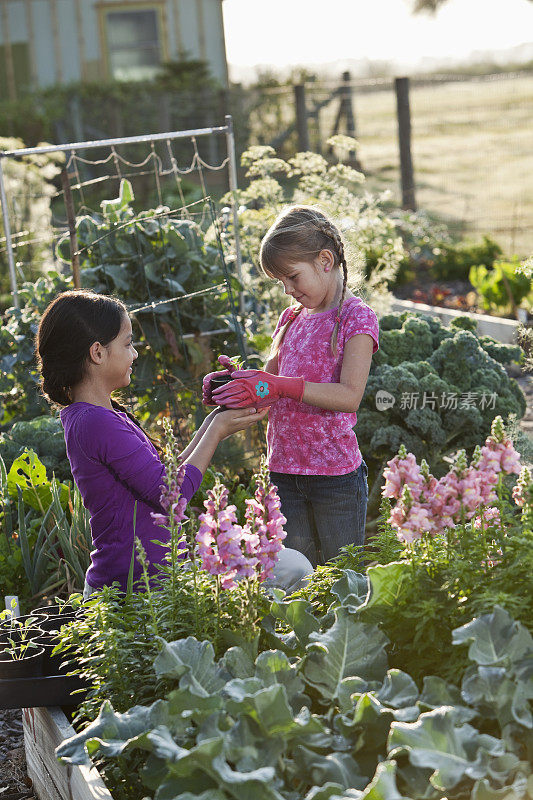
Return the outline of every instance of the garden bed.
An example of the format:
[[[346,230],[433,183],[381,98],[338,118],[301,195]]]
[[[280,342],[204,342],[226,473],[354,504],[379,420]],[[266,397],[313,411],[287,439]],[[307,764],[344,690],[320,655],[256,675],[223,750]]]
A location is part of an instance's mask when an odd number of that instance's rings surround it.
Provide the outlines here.
[[[438,306],[433,306],[423,303],[395,298],[391,307],[392,311],[401,313],[405,311],[410,311],[416,313],[427,314],[440,320],[443,324],[447,325],[456,318],[467,317],[477,322],[477,330],[480,335],[487,335],[504,344],[516,344],[516,333],[519,325],[519,321],[500,317],[496,317],[486,314],[464,311]]]
[[[32,782],[35,793],[40,800],[105,800],[111,800],[111,796],[96,768],[82,765],[67,765],[59,762],[55,754],[55,748],[62,742],[76,733],[59,707],[23,709],[23,726],[28,776]]]

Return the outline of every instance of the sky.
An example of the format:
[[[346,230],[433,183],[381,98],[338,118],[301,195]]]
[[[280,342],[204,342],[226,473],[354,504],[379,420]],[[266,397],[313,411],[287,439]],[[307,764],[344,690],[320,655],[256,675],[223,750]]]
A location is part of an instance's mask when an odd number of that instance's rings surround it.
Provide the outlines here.
[[[228,64],[237,66],[272,65],[279,67],[304,63],[318,64],[343,59],[395,60],[404,63],[412,63],[423,57],[463,57],[475,50],[500,50],[533,41],[533,2],[529,0],[450,0],[433,16],[426,14],[411,15],[411,0],[224,0],[223,4]]]

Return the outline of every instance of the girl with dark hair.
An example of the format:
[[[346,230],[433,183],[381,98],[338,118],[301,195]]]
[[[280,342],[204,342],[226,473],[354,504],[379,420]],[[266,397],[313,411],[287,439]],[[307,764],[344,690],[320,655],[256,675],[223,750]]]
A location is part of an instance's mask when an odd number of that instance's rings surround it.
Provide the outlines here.
[[[154,523],[150,512],[164,513],[160,503],[160,493],[164,478],[164,468],[154,442],[149,438],[133,415],[112,397],[113,392],[129,385],[133,366],[137,353],[133,345],[132,327],[125,306],[117,299],[84,291],[68,291],[60,295],[49,305],[41,319],[36,339],[36,348],[42,379],[42,391],[50,402],[62,406],[60,416],[65,432],[67,452],[73,475],[91,519],[91,529],[94,548],[86,577],[85,598],[94,590],[118,581],[122,589],[126,589],[133,544],[133,517],[136,503],[136,533],[146,551],[152,574],[165,554],[164,548],[152,541],[164,539],[165,531]],[[205,420],[180,457],[187,466],[182,491],[188,502],[198,488],[217,446],[222,439],[261,420],[267,412],[249,408],[240,410],[214,411]],[[135,563],[134,580],[140,576],[140,565]]]
[[[221,358],[233,380],[211,394],[208,381],[204,380],[204,401],[208,405],[219,403],[234,408],[255,404],[258,409],[270,405],[267,436],[269,469],[273,483],[277,485],[283,513],[287,519],[285,544],[305,554],[314,565],[337,555],[340,547],[349,544],[364,545],[368,493],[367,470],[353,429],[357,421],[356,413],[364,393],[373,354],[378,348],[378,324],[375,312],[348,289],[348,273],[343,241],[337,227],[319,210],[306,206],[293,206],[277,219],[261,242],[260,263],[265,275],[280,280],[285,292],[297,302],[282,312],[275,330],[272,349],[265,370],[235,370]]]

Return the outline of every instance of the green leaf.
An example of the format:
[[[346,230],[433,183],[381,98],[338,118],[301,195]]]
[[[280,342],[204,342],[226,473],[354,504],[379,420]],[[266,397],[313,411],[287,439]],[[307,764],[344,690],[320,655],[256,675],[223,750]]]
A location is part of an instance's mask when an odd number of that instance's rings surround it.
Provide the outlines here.
[[[392,562],[386,565],[377,565],[368,568],[367,572],[369,583],[369,592],[366,600],[359,608],[359,613],[363,615],[365,619],[376,622],[387,618],[396,607],[404,587],[410,581],[411,567],[406,561]]]
[[[112,200],[105,200],[101,202],[102,212],[107,219],[111,221],[118,221],[119,217],[119,212],[124,210],[131,205],[134,198],[131,182],[123,178],[121,181],[119,191],[119,198]]]
[[[379,681],[370,682],[358,677],[350,677],[342,680],[340,684],[337,697],[340,710],[344,713],[352,711],[355,707],[359,695],[372,690],[379,688]],[[356,695],[355,700],[353,695]]]
[[[104,273],[107,278],[112,280],[115,288],[123,292],[131,292],[131,279],[129,275],[125,264],[118,264],[106,262],[102,268]]]
[[[287,699],[285,688],[279,684],[246,693],[242,681],[239,687],[227,685],[224,693],[229,695],[226,707],[230,714],[237,716],[246,715],[253,720],[266,737],[282,736],[287,739],[306,734],[322,733],[324,729],[318,718],[310,716],[308,709],[303,709],[301,714],[295,717]],[[235,685],[237,680],[230,683]],[[237,687],[238,691],[231,691]],[[258,686],[262,684],[257,680]]]
[[[292,666],[286,655],[281,651],[268,650],[261,653],[256,660],[255,676],[266,686],[280,684],[284,686],[291,708],[296,712],[301,709],[303,705],[308,705],[310,701],[304,692],[305,684],[296,667]]]
[[[501,755],[504,751],[503,743],[493,737],[480,733],[468,723],[456,728],[453,710],[448,707],[443,707],[424,714],[414,723],[392,722],[388,744],[389,756],[393,757],[402,752],[407,751],[411,765],[421,767],[430,767],[434,770],[431,780],[432,785],[445,792],[450,790],[465,779],[475,780],[486,776],[488,757]]]
[[[16,498],[18,494],[18,487],[22,492],[22,498],[25,504],[38,511],[44,513],[51,505],[53,498],[51,484],[46,475],[46,469],[34,451],[30,449],[25,451],[14,460],[7,476],[7,485],[9,494]],[[67,485],[57,482],[60,494],[60,501],[63,509],[68,501],[69,491]]]
[[[456,645],[470,643],[468,654],[469,658],[483,666],[511,666],[533,652],[533,638],[525,626],[513,620],[503,608],[495,606],[494,612],[474,619],[470,622],[452,632],[452,642]]]
[[[331,593],[337,597],[341,605],[357,607],[361,606],[365,601],[367,597],[369,588],[369,583],[367,577],[352,570],[346,568],[342,577],[333,584],[331,588]]]
[[[451,684],[446,683],[442,678],[435,676],[426,676],[423,680],[423,689],[417,704],[423,709],[435,709],[442,706],[449,706],[453,708],[455,716],[456,723],[459,724],[470,721],[477,716],[477,712],[463,705],[461,693],[457,687]]]
[[[162,648],[154,662],[154,668],[157,677],[175,678],[180,679],[180,688],[188,688],[195,694],[202,696],[207,696],[221,689],[229,676],[223,669],[214,663],[214,652],[212,644],[206,641],[200,642],[192,636],[169,643],[161,639]]]
[[[533,718],[530,708],[529,700],[533,697],[533,681],[529,686],[524,682],[517,683],[508,677],[506,669],[502,667],[480,667],[465,675],[462,685],[462,695],[465,701],[471,705],[476,707],[483,718],[497,718],[502,729],[510,722],[515,722],[529,729],[533,728]]]
[[[335,717],[335,728],[342,734],[354,742],[353,749],[355,753],[362,752],[363,756],[368,756],[371,750],[372,756],[384,750],[393,716],[392,710],[382,705],[372,693],[364,693],[358,698],[352,718],[345,715]]]
[[[349,677],[359,677],[367,680],[382,679],[388,666],[385,648],[388,638],[375,626],[355,621],[353,614],[345,607],[339,607],[335,612],[335,623],[325,633],[311,633],[312,642],[308,645],[305,659],[304,674],[305,680],[319,691],[324,699],[333,700],[338,696],[343,679]]]
[[[104,702],[97,718],[80,733],[64,741],[56,750],[56,754],[63,762],[71,764],[90,764],[90,756],[99,751],[109,757],[121,755],[125,750],[133,747],[137,744],[140,737],[155,727],[169,721],[167,703],[159,699],[151,707],[135,706],[122,714],[116,713],[108,700]]]
[[[309,640],[311,634],[320,630],[320,621],[310,612],[311,606],[309,601],[302,599],[297,599],[285,601],[283,599],[284,595],[282,591],[274,589],[273,592],[276,599],[272,604],[270,612],[276,619],[280,619],[291,627],[301,645],[306,646]]]
[[[378,764],[376,770],[375,774],[372,780],[362,793],[359,800],[404,800],[404,796],[399,792],[396,782],[396,771],[397,767],[396,762],[387,760]]]
[[[228,649],[219,663],[229,674],[232,678],[242,678],[251,677],[254,673],[254,662],[248,653],[240,647],[235,646]]]
[[[328,782],[321,786],[315,786],[310,789],[305,796],[304,800],[329,800],[332,796],[343,795],[343,788],[341,784],[332,782]]]
[[[533,780],[532,778],[530,790],[528,793],[528,779],[523,773],[519,773],[513,781],[511,785],[504,786],[500,788],[493,788],[487,779],[483,779],[476,782],[473,788],[471,796],[472,800],[523,800],[526,796],[533,797]]]
[[[208,789],[198,794],[189,791],[180,793],[180,781],[172,780],[172,788],[170,788],[170,784],[166,783],[165,787],[161,786],[156,795],[157,800],[227,800],[227,795],[222,791],[218,789]]]
[[[418,687],[412,678],[408,674],[397,669],[390,669],[387,673],[382,688],[376,694],[377,698],[383,703],[395,709],[403,709],[414,706],[419,696]]]
[[[340,784],[344,789],[362,789],[368,784],[368,778],[360,774],[357,762],[349,753],[333,752],[326,755],[321,755],[301,744],[294,748],[293,757],[294,764],[298,769],[298,775],[304,777],[306,783],[321,786],[329,782]]]

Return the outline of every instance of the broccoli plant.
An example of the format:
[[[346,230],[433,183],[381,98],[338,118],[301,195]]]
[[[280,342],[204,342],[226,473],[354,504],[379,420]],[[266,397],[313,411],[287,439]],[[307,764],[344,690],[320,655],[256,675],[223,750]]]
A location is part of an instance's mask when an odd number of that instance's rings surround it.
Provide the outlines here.
[[[520,420],[526,412],[525,397],[517,382],[508,376],[503,364],[523,358],[520,346],[500,344],[486,336],[478,337],[474,331],[475,323],[456,323],[447,328],[430,316],[405,313],[384,315],[380,321],[380,349],[375,354],[364,397],[360,407],[356,431],[360,447],[374,479],[371,507],[375,504],[385,462],[395,454],[402,443],[419,458],[425,458],[434,474],[439,476],[446,467],[442,459],[464,448],[469,452],[487,436],[494,416],[501,415],[507,422],[513,414]]]
[[[63,429],[59,417],[45,416],[40,416],[30,421],[18,421],[6,432],[0,435],[0,452],[8,470],[15,459],[27,449],[33,450],[46,468],[47,472],[52,473],[59,481],[72,480],[72,475],[66,453],[66,447]]]

